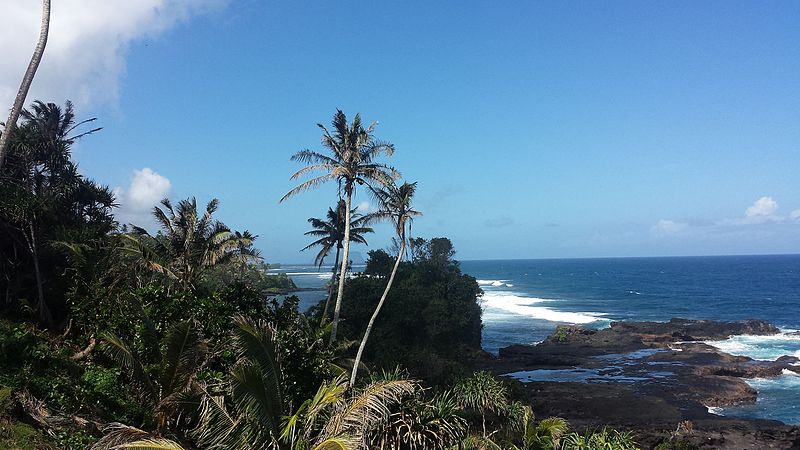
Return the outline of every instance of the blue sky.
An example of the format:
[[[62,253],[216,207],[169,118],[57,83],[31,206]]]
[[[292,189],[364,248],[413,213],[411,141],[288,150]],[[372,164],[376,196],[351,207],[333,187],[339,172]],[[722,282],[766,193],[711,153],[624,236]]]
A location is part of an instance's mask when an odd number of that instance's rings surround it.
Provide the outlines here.
[[[335,184],[278,205],[277,200],[294,185],[288,176],[300,167],[288,158],[303,148],[320,149],[317,122],[328,123],[337,108],[380,122],[375,135],[396,144],[397,152],[389,161],[410,181],[419,181],[417,206],[425,215],[414,222],[413,235],[451,237],[462,259],[776,253],[800,253],[800,27],[800,3],[794,2],[268,2],[244,0],[202,9],[119,44],[116,55],[123,67],[110,83],[119,93],[84,101],[78,115],[97,116],[105,130],[82,141],[75,153],[85,174],[119,189],[124,216],[142,221],[149,197],[132,195],[141,187],[173,197],[220,198],[219,218],[234,228],[246,228],[261,236],[258,243],[269,262],[303,262],[314,256],[297,252],[306,244],[307,217],[320,217],[335,200]],[[389,238],[388,225],[369,241],[373,247],[385,247]]]

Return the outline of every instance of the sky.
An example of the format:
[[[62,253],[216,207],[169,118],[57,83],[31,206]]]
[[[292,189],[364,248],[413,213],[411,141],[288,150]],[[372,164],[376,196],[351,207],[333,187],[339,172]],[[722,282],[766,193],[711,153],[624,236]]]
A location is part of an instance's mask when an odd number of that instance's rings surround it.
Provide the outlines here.
[[[50,40],[28,100],[74,101],[79,118],[97,117],[103,131],[80,140],[73,153],[84,175],[116,189],[120,221],[153,227],[148,211],[162,198],[220,199],[218,218],[233,228],[259,234],[257,244],[268,262],[309,262],[315,254],[298,250],[307,244],[308,217],[321,217],[336,200],[335,183],[278,204],[278,199],[297,184],[288,177],[301,166],[288,159],[300,149],[321,150],[318,123],[328,124],[337,108],[379,123],[374,135],[395,145],[396,155],[384,161],[418,184],[416,207],[425,214],[413,222],[412,236],[448,236],[454,243],[460,259],[482,259],[800,253],[800,3],[792,1],[558,2],[350,2],[270,2],[255,0],[61,0],[54,2]],[[40,8],[36,1],[0,0],[0,105],[10,105],[37,38]],[[392,228],[380,224],[368,247],[356,246],[358,252],[387,247]],[[375,209],[362,189],[354,202],[364,211]]]

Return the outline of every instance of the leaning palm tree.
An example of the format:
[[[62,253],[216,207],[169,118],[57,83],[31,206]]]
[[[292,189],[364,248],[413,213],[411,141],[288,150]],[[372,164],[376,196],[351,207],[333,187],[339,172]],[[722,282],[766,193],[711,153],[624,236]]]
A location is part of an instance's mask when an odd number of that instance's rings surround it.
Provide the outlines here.
[[[381,155],[391,156],[394,151],[394,145],[377,140],[372,134],[378,123],[373,123],[365,128],[362,123],[358,113],[349,125],[346,116],[341,110],[337,110],[332,121],[333,133],[324,126],[318,123],[323,132],[322,145],[329,151],[330,155],[310,150],[303,150],[293,155],[291,159],[308,165],[293,174],[290,179],[296,179],[310,172],[324,173],[300,184],[281,198],[280,202],[329,181],[337,181],[339,189],[345,200],[345,233],[343,243],[342,258],[344,262],[348,261],[350,236],[352,198],[357,186],[366,184],[380,186],[389,184],[399,177],[399,173],[393,168],[374,161]],[[346,275],[346,271],[341,269],[340,273],[330,343],[334,342],[336,338]]]
[[[392,286],[399,265],[405,253],[407,239],[406,230],[406,225],[410,225],[413,218],[422,215],[419,211],[413,209],[412,200],[416,190],[416,183],[405,183],[399,186],[389,185],[381,189],[373,189],[374,194],[380,205],[380,209],[376,216],[391,220],[394,226],[399,246],[396,260],[383,293],[369,321],[358,350],[350,379],[350,387],[355,384],[358,368],[368,339],[374,324]]]
[[[4,160],[10,145],[12,133],[26,100],[27,95],[43,55],[48,38],[49,32],[51,0],[43,0],[42,14],[39,38],[30,62],[24,76],[16,96],[8,119],[5,124],[4,132],[0,136],[0,168],[2,168]]]
[[[340,251],[345,237],[345,201],[340,199],[335,210],[331,208],[328,209],[326,220],[315,218],[309,218],[308,221],[314,229],[303,234],[320,238],[305,247],[301,251],[319,246],[320,250],[315,258],[315,263],[319,268],[335,246],[336,250],[331,279],[327,297],[322,315],[322,322],[326,319],[335,284],[336,276],[338,272]],[[371,214],[363,215],[357,213],[357,208],[353,208],[351,212],[350,242],[367,244],[364,234],[375,232],[372,228],[367,226],[374,218]]]
[[[206,270],[215,266],[231,262],[245,262],[260,258],[258,252],[252,245],[256,237],[248,232],[234,232],[222,223],[211,218],[219,205],[219,200],[213,199],[209,202],[203,214],[198,214],[196,198],[180,200],[176,208],[167,198],[161,201],[163,208],[154,207],[153,214],[161,228],[159,235],[152,236],[145,229],[134,226],[133,233],[124,236],[127,245],[126,250],[137,258],[144,267],[163,274],[177,283],[184,290],[193,289],[201,276]]]

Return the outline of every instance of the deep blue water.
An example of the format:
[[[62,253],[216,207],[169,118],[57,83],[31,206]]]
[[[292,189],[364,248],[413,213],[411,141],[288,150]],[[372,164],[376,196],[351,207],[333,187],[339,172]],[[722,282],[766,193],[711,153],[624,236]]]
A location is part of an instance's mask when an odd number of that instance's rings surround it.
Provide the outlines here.
[[[615,320],[643,320],[666,321],[673,317],[720,320],[764,319],[788,331],[800,329],[800,255],[742,256],[521,260],[461,261],[462,271],[477,278],[483,289],[483,346],[488,351],[497,353],[498,348],[516,343],[535,343],[542,340],[560,324],[568,323],[600,328]],[[717,410],[720,414],[770,418],[797,424],[800,420],[800,377],[788,374],[771,380],[752,380],[751,384],[759,391],[759,400],[755,405]],[[744,355],[759,359],[774,359],[782,355],[800,356],[800,336],[787,335],[772,337],[737,337],[727,341],[711,343],[730,353]],[[300,287],[324,286],[331,273],[311,266],[284,267]],[[301,296],[301,307],[308,307],[324,297],[324,292],[304,292]]]

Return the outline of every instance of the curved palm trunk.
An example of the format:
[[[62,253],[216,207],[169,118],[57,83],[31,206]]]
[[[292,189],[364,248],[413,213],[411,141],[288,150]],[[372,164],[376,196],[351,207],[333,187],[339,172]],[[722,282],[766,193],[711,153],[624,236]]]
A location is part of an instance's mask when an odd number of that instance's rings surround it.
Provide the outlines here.
[[[338,244],[336,253],[335,260],[332,271],[331,283],[328,292],[328,294],[324,308],[321,323],[326,319],[328,312],[330,301],[332,297],[337,273],[337,267],[339,262],[340,250],[341,248]]]
[[[39,39],[28,67],[24,76],[13,105],[3,133],[0,137],[0,167],[1,169],[10,143],[12,133],[24,105],[27,95],[35,74],[41,61],[48,37],[49,32],[50,12],[50,0],[43,0],[43,8]]]
[[[363,338],[360,344],[359,348],[352,371],[349,386],[353,387],[356,381],[357,373],[365,346],[375,321],[380,311],[391,288],[396,273],[405,250],[405,239],[401,236],[401,243],[395,263],[385,289],[379,302],[368,324]]]
[[[342,258],[342,268],[340,272],[337,299],[335,304],[332,331],[330,336],[329,345],[331,345],[335,342],[337,333],[340,316],[340,311],[346,275],[347,271],[346,268],[349,256],[350,232],[352,188],[348,188],[346,194],[345,223],[345,227],[343,245],[344,243]]]

